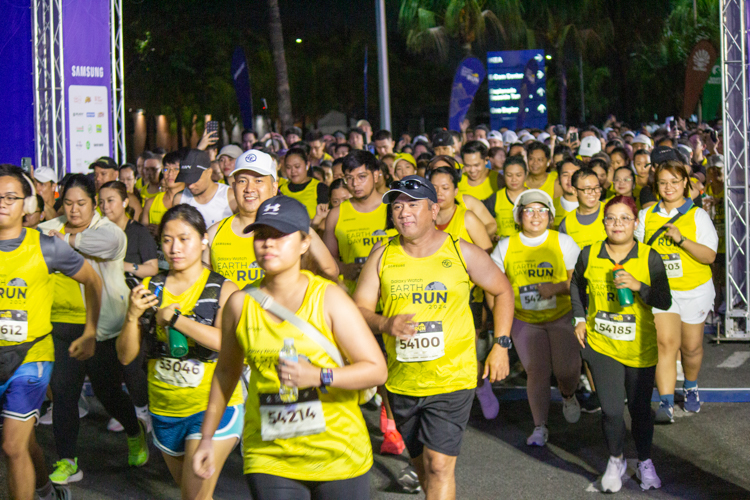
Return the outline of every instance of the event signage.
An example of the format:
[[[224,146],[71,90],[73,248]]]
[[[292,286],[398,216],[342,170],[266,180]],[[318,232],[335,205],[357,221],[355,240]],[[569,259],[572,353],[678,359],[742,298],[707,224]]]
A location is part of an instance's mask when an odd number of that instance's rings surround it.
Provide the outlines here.
[[[524,50],[520,51],[502,51],[488,52],[487,59],[490,123],[493,130],[504,128],[515,130],[526,128],[545,128],[548,122],[547,109],[545,53],[541,50]]]
[[[231,70],[242,121],[244,129],[253,130],[253,116],[251,88],[248,68],[244,52],[241,47],[237,47],[233,54],[231,64]]]
[[[700,40],[693,48],[687,61],[686,68],[684,97],[682,115],[685,119],[692,115],[698,103],[700,96],[702,90],[711,73],[713,67],[718,55],[716,50],[712,44],[707,40]]]
[[[64,74],[66,110],[67,161],[68,172],[85,173],[89,171],[89,165],[101,156],[112,156],[111,91],[110,19],[109,2],[92,2],[85,0],[67,0],[62,6],[64,61]]]
[[[467,57],[461,62],[456,71],[453,83],[449,108],[449,130],[460,131],[460,125],[467,113],[476,93],[486,74],[484,66],[480,60],[474,57]]]

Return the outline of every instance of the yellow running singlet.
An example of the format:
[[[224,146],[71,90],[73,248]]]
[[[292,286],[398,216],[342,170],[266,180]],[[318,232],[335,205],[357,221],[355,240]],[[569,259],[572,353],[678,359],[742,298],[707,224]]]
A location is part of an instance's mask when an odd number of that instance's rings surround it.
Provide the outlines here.
[[[211,265],[214,271],[231,280],[241,289],[247,285],[263,279],[264,270],[258,266],[255,258],[253,242],[253,236],[243,237],[236,235],[231,227],[236,214],[221,221],[211,244]]]
[[[166,192],[161,192],[154,196],[150,207],[148,215],[150,224],[159,225],[164,215],[168,209],[164,204],[163,201]],[[143,200],[144,204],[145,206],[145,200]]]
[[[289,189],[290,182],[279,185],[279,192],[284,195],[288,196],[295,199],[301,203],[307,208],[308,214],[311,220],[313,219],[316,213],[317,203],[317,195],[318,185],[321,183],[316,179],[312,178],[307,184],[302,191],[294,192]]]
[[[574,239],[576,243],[581,249],[598,241],[602,241],[607,238],[603,223],[604,203],[600,202],[600,206],[595,221],[588,225],[582,225],[578,220],[576,211],[571,212],[564,218],[565,224],[565,232]]]
[[[458,184],[458,189],[459,193],[473,196],[479,200],[484,200],[490,197],[494,193],[498,191],[498,185],[497,181],[498,173],[495,171],[490,171],[488,176],[483,182],[476,186],[471,186],[466,175],[462,176]]]
[[[507,193],[507,188],[504,188],[496,193],[495,210],[495,217],[497,224],[497,230],[496,234],[501,237],[508,237],[519,233],[520,230],[514,219],[513,212],[514,202],[511,201]]]

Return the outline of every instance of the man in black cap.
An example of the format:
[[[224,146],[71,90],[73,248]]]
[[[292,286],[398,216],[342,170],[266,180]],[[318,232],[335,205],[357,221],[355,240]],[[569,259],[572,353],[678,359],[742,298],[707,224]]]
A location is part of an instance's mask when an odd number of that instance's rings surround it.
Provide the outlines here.
[[[454,157],[456,153],[454,146],[454,141],[453,136],[448,130],[441,130],[435,134],[432,140],[432,145],[436,156],[437,155],[444,155]]]
[[[98,193],[101,187],[108,182],[118,180],[119,172],[119,167],[112,158],[104,156],[94,161],[89,167],[94,172],[94,180],[97,193],[97,207],[98,205]],[[135,212],[133,217],[136,221],[140,218],[142,207],[140,200],[132,193],[128,194],[129,205]]]
[[[371,253],[360,275],[354,299],[374,333],[383,335],[387,353],[389,374],[386,385],[397,428],[402,435],[427,498],[455,498],[455,464],[469,417],[477,381],[475,334],[469,303],[471,281],[495,297],[493,312],[496,342],[486,360],[483,378],[489,377],[489,383],[504,379],[509,373],[508,351],[514,304],[513,290],[504,274],[481,248],[436,229],[435,222],[439,209],[435,187],[422,177],[413,175],[394,182],[382,200],[392,206],[393,221],[399,235]],[[379,302],[383,305],[381,315],[375,312]]]
[[[185,183],[186,189],[181,193],[175,196],[173,206],[182,203],[195,207],[203,215],[207,228],[237,211],[237,205],[233,191],[225,184],[218,184],[211,179],[210,159],[209,154],[203,150],[191,149],[181,161],[180,170],[175,182]]]

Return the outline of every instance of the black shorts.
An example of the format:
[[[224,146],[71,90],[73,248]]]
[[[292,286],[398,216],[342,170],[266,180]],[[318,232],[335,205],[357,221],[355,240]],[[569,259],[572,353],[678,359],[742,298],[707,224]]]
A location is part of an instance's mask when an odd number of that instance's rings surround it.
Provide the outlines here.
[[[422,455],[424,446],[439,453],[450,456],[459,456],[463,434],[468,423],[475,392],[474,388],[455,392],[423,397],[417,397],[388,393],[390,403],[397,429],[401,434],[412,459]]]
[[[301,481],[273,475],[257,473],[247,474],[246,477],[253,500],[336,500],[340,499],[363,500],[370,500],[370,479],[369,472],[360,476],[344,480],[330,481]]]

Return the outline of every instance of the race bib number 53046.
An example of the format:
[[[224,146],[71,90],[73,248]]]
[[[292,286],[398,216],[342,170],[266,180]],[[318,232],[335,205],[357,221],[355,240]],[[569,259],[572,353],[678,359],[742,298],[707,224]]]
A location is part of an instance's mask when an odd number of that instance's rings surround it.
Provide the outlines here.
[[[203,363],[197,360],[191,359],[180,360],[173,358],[160,358],[156,360],[155,371],[155,377],[162,382],[178,387],[197,387],[203,379],[205,368]]]

